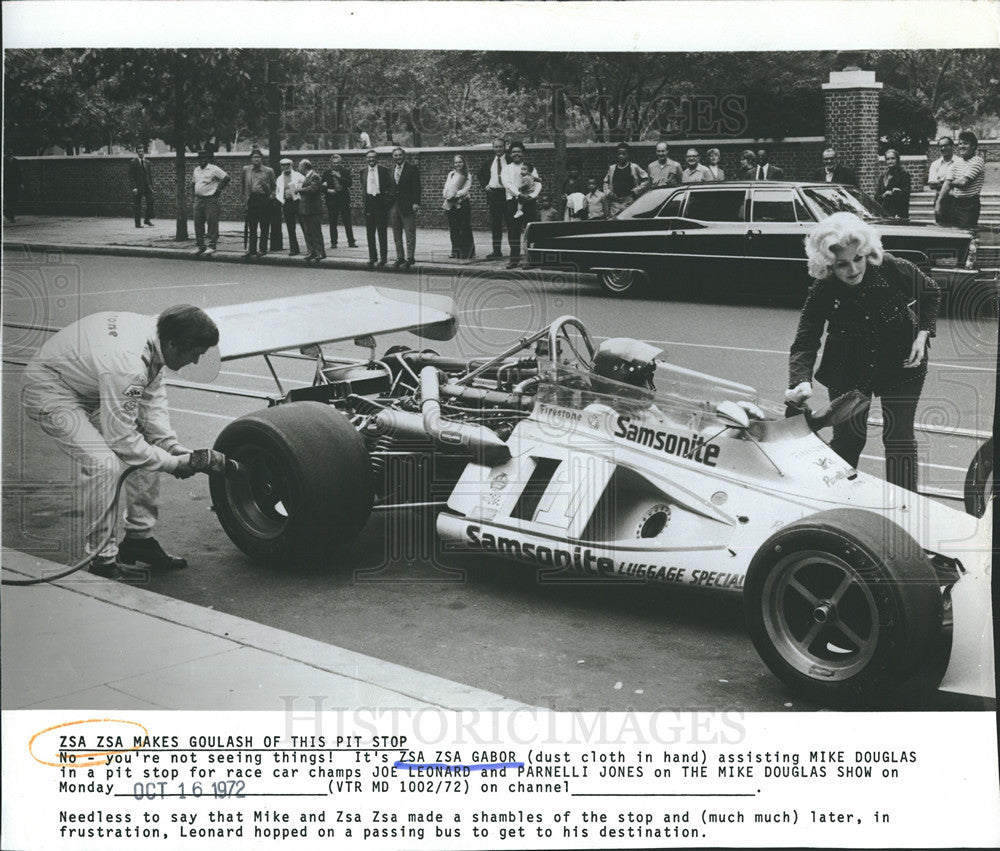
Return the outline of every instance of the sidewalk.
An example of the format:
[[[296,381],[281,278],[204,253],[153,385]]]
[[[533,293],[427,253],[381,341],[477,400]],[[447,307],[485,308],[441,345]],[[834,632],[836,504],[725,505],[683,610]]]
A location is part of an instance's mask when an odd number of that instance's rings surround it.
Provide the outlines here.
[[[304,240],[299,232],[300,256],[288,257],[287,233],[282,229],[283,248],[262,258],[243,258],[243,222],[220,221],[220,236],[216,254],[208,258],[195,254],[193,221],[188,221],[188,241],[176,241],[176,222],[172,220],[155,220],[152,227],[135,228],[132,219],[25,215],[13,223],[4,223],[3,244],[6,251],[26,244],[38,250],[195,260],[202,262],[230,262],[318,267],[304,261]],[[506,269],[507,259],[490,261],[483,259],[492,249],[489,232],[479,231],[474,234],[478,260],[458,260],[450,258],[451,247],[448,229],[418,227],[414,269],[490,275],[496,277],[519,274]],[[367,269],[368,254],[364,224],[354,229],[357,247],[352,249],[342,240],[336,249],[326,247],[327,257],[319,267]],[[387,271],[393,270],[396,257],[390,229]],[[328,227],[324,224],[324,239],[329,240]]]
[[[526,706],[494,694],[351,651],[80,571],[55,583],[2,588],[2,709],[141,709],[314,711],[319,697],[322,710],[359,709],[515,710]],[[56,572],[61,566],[6,548],[2,552],[4,579],[35,577]]]

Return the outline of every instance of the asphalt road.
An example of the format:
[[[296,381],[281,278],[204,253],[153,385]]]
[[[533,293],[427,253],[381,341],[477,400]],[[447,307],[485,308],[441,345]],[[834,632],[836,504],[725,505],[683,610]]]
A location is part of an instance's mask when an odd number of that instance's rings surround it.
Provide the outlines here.
[[[433,549],[432,517],[411,512],[375,515],[358,540],[329,555],[328,564],[266,569],[251,562],[225,536],[213,515],[205,477],[179,481],[163,476],[159,538],[192,562],[188,571],[149,577],[149,589],[556,710],[684,710],[783,711],[815,708],[792,697],[759,660],[745,632],[739,601],[642,586],[540,585],[527,567],[483,558],[442,556]],[[787,350],[797,319],[796,309],[651,300],[611,301],[593,285],[544,281],[528,272],[518,281],[94,257],[7,257],[4,268],[4,321],[62,325],[79,315],[113,308],[153,314],[178,301],[209,306],[369,284],[446,293],[456,299],[462,329],[453,341],[432,344],[440,353],[476,357],[495,352],[564,313],[581,317],[594,337],[631,336],[660,344],[673,363],[757,386],[765,397],[778,400],[785,385]],[[80,513],[71,504],[68,463],[21,413],[17,400],[18,368],[5,364],[3,378],[3,544],[63,562],[75,555],[71,543],[80,539]],[[988,431],[992,425],[997,335],[996,320],[959,321],[940,321],[920,416],[933,424]],[[170,395],[173,422],[184,443],[209,447],[227,421],[262,406],[257,401],[173,388]],[[976,441],[930,434],[922,440],[922,482],[953,490],[961,480]],[[262,362],[227,363],[218,383],[274,393],[273,383]],[[911,691],[899,696],[897,708],[951,708],[968,704],[946,695],[919,696]],[[25,355],[42,339],[35,333],[4,331],[5,359]],[[302,364],[284,363],[280,369],[287,388],[310,379]],[[879,440],[873,435],[861,467],[875,473],[881,469]],[[408,334],[380,340],[380,351],[396,342],[419,346],[418,338]],[[266,341],[268,317],[261,316],[261,335]]]

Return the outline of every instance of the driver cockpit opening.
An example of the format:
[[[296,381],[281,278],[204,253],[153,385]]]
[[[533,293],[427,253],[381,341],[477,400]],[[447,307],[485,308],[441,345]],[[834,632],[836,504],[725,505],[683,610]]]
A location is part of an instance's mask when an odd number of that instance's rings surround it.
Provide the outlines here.
[[[629,338],[609,338],[599,344],[593,358],[592,370],[595,375],[625,383],[633,386],[655,390],[653,380],[656,370],[656,361],[664,355],[664,350],[645,342]]]

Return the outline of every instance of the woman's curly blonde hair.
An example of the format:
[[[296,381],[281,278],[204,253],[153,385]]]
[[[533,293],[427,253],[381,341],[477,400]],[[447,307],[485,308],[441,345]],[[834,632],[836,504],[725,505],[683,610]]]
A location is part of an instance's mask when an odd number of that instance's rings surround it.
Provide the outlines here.
[[[818,281],[830,277],[835,259],[832,248],[842,248],[848,245],[857,244],[859,254],[865,255],[873,265],[881,265],[884,255],[880,236],[874,228],[852,213],[838,212],[819,222],[805,239],[805,248],[809,275]]]

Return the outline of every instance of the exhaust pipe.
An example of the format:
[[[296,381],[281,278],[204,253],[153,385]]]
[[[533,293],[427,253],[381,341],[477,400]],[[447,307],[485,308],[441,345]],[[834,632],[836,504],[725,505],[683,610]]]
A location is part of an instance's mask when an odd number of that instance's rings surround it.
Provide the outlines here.
[[[506,463],[511,457],[510,448],[493,431],[482,425],[448,420],[441,412],[439,374],[434,366],[426,366],[420,371],[421,407],[423,425],[426,432],[436,443],[449,448],[462,447],[479,463],[490,466]]]

